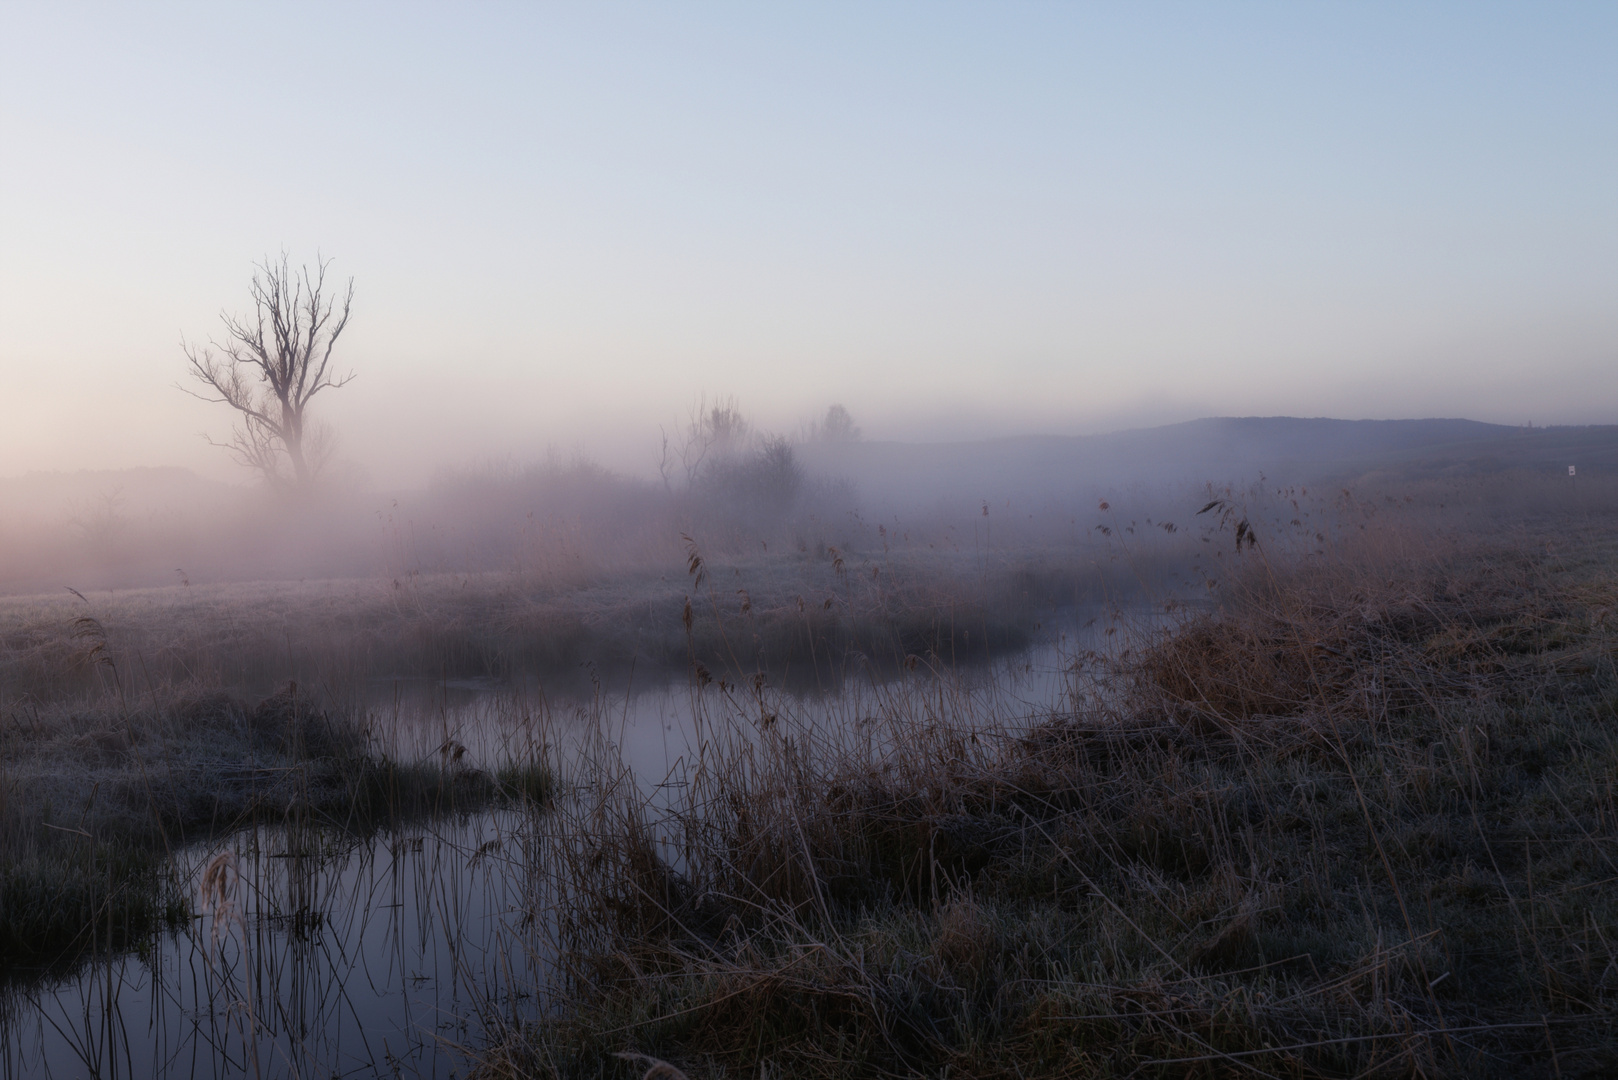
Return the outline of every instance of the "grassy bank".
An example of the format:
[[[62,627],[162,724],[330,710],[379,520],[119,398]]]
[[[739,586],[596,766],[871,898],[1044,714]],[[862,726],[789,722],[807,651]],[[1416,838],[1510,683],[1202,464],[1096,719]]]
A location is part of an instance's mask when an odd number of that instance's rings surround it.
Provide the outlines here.
[[[84,657],[99,644],[131,686],[199,681],[266,692],[290,679],[329,691],[352,687],[371,679],[535,676],[560,689],[586,684],[585,665],[602,674],[683,675],[693,657],[713,671],[742,675],[768,669],[776,680],[834,685],[855,662],[896,666],[912,655],[964,664],[1025,646],[1056,611],[1135,589],[1131,572],[1104,558],[1061,552],[990,557],[951,551],[855,555],[833,548],[711,563],[700,553],[665,572],[628,572],[583,583],[558,582],[515,574],[436,574],[372,579],[173,587],[80,595],[71,591],[0,601],[0,679],[11,697],[53,702],[100,689],[104,672]]]
[[[699,1076],[1596,1076],[1618,1071],[1618,685],[1609,620],[1618,602],[1618,563],[1602,526],[1455,545],[1384,533],[1326,558],[1275,565],[1250,548],[1218,611],[1104,657],[1078,656],[1068,702],[1023,724],[985,723],[941,686],[834,731],[797,725],[739,690],[714,709],[672,812],[654,808],[607,757],[585,772],[552,852],[564,970],[549,1020],[513,1026],[480,1064],[484,1076],[640,1076],[649,1056]]]
[[[374,752],[360,713],[331,711],[291,686],[252,705],[217,690],[177,690],[129,703],[114,694],[75,706],[17,707],[6,711],[0,724],[0,970],[19,975],[42,965],[68,964],[88,950],[137,947],[155,931],[187,920],[191,901],[176,877],[175,853],[190,844],[227,834],[252,823],[365,832],[428,815],[477,808],[499,797],[545,800],[550,776],[539,763],[513,761],[496,775],[464,767],[446,754],[441,760],[396,762]]]

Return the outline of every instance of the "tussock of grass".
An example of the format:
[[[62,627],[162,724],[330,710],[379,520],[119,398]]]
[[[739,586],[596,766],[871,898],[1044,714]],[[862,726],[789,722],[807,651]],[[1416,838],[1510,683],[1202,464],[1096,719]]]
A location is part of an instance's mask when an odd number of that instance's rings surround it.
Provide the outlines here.
[[[585,781],[556,853],[565,994],[550,1020],[511,1029],[482,1065],[485,1076],[630,1076],[614,1053],[627,1050],[674,1062],[692,1076],[1348,1076],[1605,1075],[1618,1069],[1618,705],[1609,619],[1618,591],[1608,560],[1426,549],[1418,558],[1370,557],[1285,571],[1257,562],[1220,611],[1148,640],[1121,661],[1092,657],[1068,707],[1019,727],[975,727],[940,694],[889,711],[874,731],[813,731],[764,714],[714,718],[673,814],[659,814],[604,759]]]
[[[250,706],[222,692],[191,689],[142,705],[111,700],[74,708],[12,712],[0,732],[0,967],[67,960],[91,947],[123,948],[188,915],[168,857],[180,847],[260,821],[309,824],[364,831],[412,818],[482,806],[498,794],[492,778],[448,760],[398,764],[371,752],[360,716],[324,710],[292,685]]]
[[[26,857],[6,860],[0,872],[0,978],[29,972],[9,965],[60,964],[91,948],[122,949],[143,942],[159,929],[181,925],[189,916],[189,910],[160,854],[147,849],[80,838],[39,845]]]
[[[541,806],[549,805],[555,789],[553,770],[544,761],[532,759],[505,763],[494,772],[494,784],[505,798],[517,803]]]

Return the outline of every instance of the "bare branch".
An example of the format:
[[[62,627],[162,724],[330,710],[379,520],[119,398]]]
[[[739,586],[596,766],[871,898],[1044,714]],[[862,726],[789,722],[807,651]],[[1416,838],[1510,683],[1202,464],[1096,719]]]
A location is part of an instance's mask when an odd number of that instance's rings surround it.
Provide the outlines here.
[[[333,444],[329,430],[317,425],[306,439],[306,408],[319,391],[343,386],[354,378],[352,371],[336,377],[329,372],[333,350],[351,315],[355,284],[349,279],[339,307],[327,290],[327,272],[332,260],[317,258],[313,274],[307,265],[294,273],[285,250],[276,262],[267,257],[255,267],[248,291],[254,310],[247,318],[221,313],[225,339],[201,348],[181,340],[190,375],[202,389],[180,388],[198,399],[228,405],[240,416],[229,442],[208,441],[229,451],[238,461],[260,472],[269,483],[308,486],[330,459]],[[283,466],[291,465],[290,482]]]

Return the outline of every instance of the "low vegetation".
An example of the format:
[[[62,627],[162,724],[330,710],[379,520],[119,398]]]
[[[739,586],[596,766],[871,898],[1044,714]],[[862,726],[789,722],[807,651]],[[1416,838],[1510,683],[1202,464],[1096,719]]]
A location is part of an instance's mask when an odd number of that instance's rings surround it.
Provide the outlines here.
[[[131,687],[199,682],[268,691],[290,679],[337,696],[369,679],[536,678],[559,690],[587,683],[587,672],[682,678],[694,658],[708,669],[741,678],[766,669],[776,681],[832,685],[862,662],[894,666],[912,654],[968,664],[1026,646],[1057,609],[1131,587],[1122,568],[1048,556],[1009,556],[991,561],[958,553],[847,553],[834,547],[710,563],[693,544],[681,564],[664,574],[634,573],[584,583],[529,579],[515,574],[405,575],[399,578],[166,588],[84,596],[71,591],[0,602],[0,676],[12,697],[48,702],[104,690],[112,663]]]
[[[259,822],[281,827],[321,827],[361,833],[415,818],[478,807],[498,798],[543,802],[549,795],[549,772],[540,762],[511,762],[497,778],[464,766],[452,751],[424,761],[395,762],[374,750],[361,713],[328,711],[292,684],[250,707],[219,690],[175,690],[144,703],[123,702],[116,694],[81,707],[17,708],[6,712],[0,740],[0,969],[25,975],[43,966],[70,964],[89,950],[141,945],[154,931],[189,919],[191,901],[176,876],[173,855],[182,848]]]
[[[945,690],[898,700],[834,731],[794,724],[742,688],[714,711],[673,808],[654,807],[608,755],[586,764],[553,851],[562,960],[554,1012],[509,1029],[481,1063],[482,1076],[601,1076],[660,1075],[836,1077],[1279,1076],[1596,1076],[1618,1071],[1618,687],[1608,623],[1618,601],[1611,546],[1599,528],[1566,523],[1549,550],[1542,535],[1458,546],[1372,533],[1357,549],[1281,568],[1254,550],[1219,608],[1105,656],[1077,656],[1068,702],[1023,724],[987,723]]]

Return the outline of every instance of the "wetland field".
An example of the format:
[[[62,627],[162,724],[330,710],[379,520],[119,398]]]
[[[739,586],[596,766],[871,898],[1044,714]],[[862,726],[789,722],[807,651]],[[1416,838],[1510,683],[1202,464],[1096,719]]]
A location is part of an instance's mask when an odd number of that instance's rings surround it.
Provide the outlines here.
[[[9,0],[0,25],[0,1080],[1601,1080],[1618,1077],[1618,415],[1618,3],[1449,5],[440,3],[70,4]]]
[[[1524,482],[1315,492],[1259,487],[1156,497],[1151,515],[1115,496],[1068,530],[984,532],[946,544],[867,524],[819,541],[743,548],[682,539],[659,558],[582,576],[493,569],[42,592],[0,598],[0,1077],[578,1077],[1603,1076],[1618,1068],[1618,501],[1594,484],[1576,502]]]

